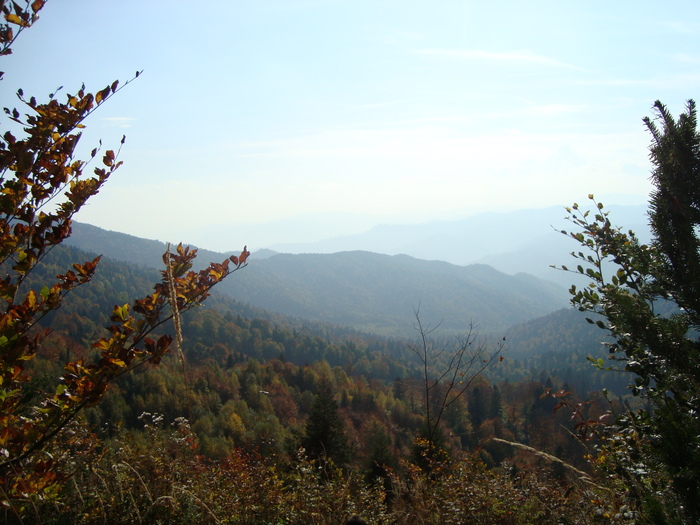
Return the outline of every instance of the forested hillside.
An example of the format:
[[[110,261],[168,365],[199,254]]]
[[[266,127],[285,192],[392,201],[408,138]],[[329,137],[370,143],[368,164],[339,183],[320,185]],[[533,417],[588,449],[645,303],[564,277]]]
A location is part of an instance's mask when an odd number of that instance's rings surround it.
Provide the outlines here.
[[[460,333],[471,321],[483,332],[493,333],[500,332],[515,324],[547,314],[566,305],[566,292],[552,283],[523,274],[512,276],[504,274],[484,265],[456,266],[445,262],[423,260],[403,255],[391,256],[359,251],[333,254],[276,254],[259,259],[252,257],[248,270],[237,279],[221,283],[220,291],[252,306],[305,319],[351,326],[359,330],[390,336],[409,337],[413,336],[413,310],[419,307],[424,317],[434,323],[442,322],[441,329],[448,333]],[[157,267],[165,244],[107,231],[79,223],[68,243],[90,252],[108,255],[117,260]],[[216,260],[226,255],[202,251],[199,257]]]
[[[249,411],[250,404],[259,408],[262,400],[272,400],[268,407],[279,418],[277,403],[292,411],[297,427],[290,427],[289,415],[276,426],[278,452],[290,454],[302,431],[321,377],[334,377],[334,391],[349,415],[363,403],[376,408],[378,396],[409,395],[410,406],[403,409],[414,418],[412,433],[419,430],[421,418],[420,359],[411,349],[417,338],[403,340],[380,337],[333,325],[310,322],[252,309],[222,294],[215,294],[204,307],[183,318],[183,346],[187,360],[185,371],[169,358],[170,364],[150,372],[125,377],[108,395],[101,407],[90,412],[88,418],[97,429],[118,422],[131,428],[140,428],[139,416],[144,412],[165,414],[167,422],[186,415],[204,448],[218,456],[243,438],[255,447],[262,438],[255,426],[270,419]],[[531,410],[546,388],[573,387],[584,396],[602,380],[586,359],[586,355],[600,355],[599,330],[583,322],[579,311],[564,310],[510,329],[500,362],[488,370],[477,384],[508,391],[510,395],[490,402],[479,387],[465,398],[470,406],[463,406],[452,415],[473,413],[478,428],[484,420],[510,415],[509,432],[520,433],[520,442],[529,443],[529,427],[537,424]],[[113,304],[146,293],[156,273],[152,270],[103,258],[93,280],[67,297],[60,311],[43,321],[55,331],[46,348],[53,348],[58,362],[38,360],[38,385],[60,373],[60,363],[79,356],[90,357],[86,344],[103,333]],[[57,247],[26,284],[36,288],[75,261],[90,255],[70,247]],[[225,417],[243,420],[235,440],[220,419],[222,407],[228,403]],[[455,336],[435,332],[437,346],[451,346]],[[565,438],[565,430],[550,431],[554,443]],[[460,430],[465,446],[475,438]],[[413,434],[408,434],[402,447],[409,451]],[[260,393],[283,389],[273,397]],[[547,415],[537,411],[538,425]],[[568,460],[579,463],[580,457],[574,453]],[[395,429],[406,425],[386,422]],[[488,411],[492,416],[477,415]]]
[[[95,458],[89,450],[80,453],[77,460],[93,465],[76,479],[88,484],[91,476],[101,476],[105,483],[113,483],[106,462],[129,465],[149,449],[148,471],[138,467],[139,475],[151,485],[162,468],[158,450],[173,451],[176,443],[187,443],[190,448],[177,451],[175,468],[212,469],[208,461],[226,461],[211,473],[220,484],[218,476],[263,475],[282,476],[276,469],[302,468],[304,461],[318,460],[318,450],[331,436],[319,436],[320,442],[309,441],[308,432],[316,417],[337,417],[341,447],[334,467],[345,466],[370,482],[377,477],[398,496],[400,480],[412,474],[405,461],[425,461],[417,444],[425,421],[420,357],[410,348],[416,342],[388,339],[328,324],[313,323],[251,309],[222,294],[215,294],[206,305],[183,318],[183,347],[187,363],[182,367],[174,355],[166,357],[159,368],[143,368],[113,384],[100,405],[86,411],[86,424],[106,442],[122,448],[116,457]],[[460,467],[484,477],[480,495],[483,515],[491,519],[520,514],[514,499],[498,510],[492,507],[496,499],[493,489],[513,491],[509,479],[490,474],[488,469],[504,463],[530,468],[537,456],[491,440],[495,437],[530,445],[559,457],[580,468],[587,469],[581,447],[566,431],[569,413],[554,413],[555,400],[541,397],[547,392],[568,387],[559,377],[544,377],[547,369],[536,369],[532,363],[537,357],[523,335],[517,355],[532,367],[527,369],[510,357],[510,345],[486,376],[475,376],[464,396],[445,412],[440,442],[446,452],[471,451],[473,455]],[[108,296],[118,302],[129,294],[142,295],[156,275],[150,268],[116,262],[105,256],[91,282],[69,294],[59,312],[44,321],[53,328],[41,358],[34,360],[32,388],[37,393],[61,373],[62,364],[76,358],[91,359],[92,351],[84,345],[102,333],[110,321],[103,313],[111,309]],[[74,248],[57,246],[26,284],[35,288],[71,263],[90,256]],[[566,469],[556,464],[543,464],[542,477],[522,478],[534,490],[547,490],[547,476],[565,479]],[[316,416],[315,407],[327,388],[331,413]],[[97,512],[97,501],[69,492],[67,497],[84,497],[89,512]],[[452,344],[454,336],[436,334],[438,347]],[[115,501],[127,505],[127,515],[137,511],[139,503],[122,501],[114,494]],[[595,395],[596,403],[587,410],[603,413],[605,400]],[[312,491],[317,481],[309,477],[298,490]],[[253,510],[240,505],[232,507],[243,517]],[[275,485],[263,487],[263,494],[275,498]],[[310,456],[298,464],[300,446]],[[149,490],[169,490],[171,480]],[[325,473],[317,482],[329,483]]]
[[[415,329],[405,338],[389,338],[368,333],[353,327],[282,315],[249,306],[217,290],[205,305],[183,319],[183,331],[189,352],[196,362],[212,355],[222,364],[228,360],[281,358],[299,365],[325,360],[333,366],[344,366],[349,370],[385,380],[416,374],[416,368],[409,372],[405,365],[417,362],[408,347],[420,336]],[[508,374],[495,370],[487,371],[507,380],[538,376],[551,365],[557,354],[565,355],[581,374],[580,365],[586,363],[585,355],[600,355],[600,332],[584,323],[580,313],[570,309],[565,309],[513,327],[503,333],[507,340],[504,356],[510,364]],[[109,313],[114,306],[128,302],[129,298],[147,293],[158,272],[150,268],[116,261],[104,256],[92,281],[69,295],[59,311],[46,318],[44,322],[79,342],[86,343],[101,333],[109,323]],[[41,267],[37,268],[26,283],[26,287],[38,287],[71,266],[72,261],[89,259],[95,255],[67,246],[61,246],[54,249]],[[391,372],[372,370],[365,360],[369,356],[383,356],[392,362]],[[455,335],[441,327],[434,335],[446,345],[453,340]],[[453,331],[464,333],[470,328],[465,322]],[[299,337],[315,342],[300,344],[294,339]],[[483,334],[484,339],[493,339],[492,334]],[[486,276],[493,271],[484,266]]]

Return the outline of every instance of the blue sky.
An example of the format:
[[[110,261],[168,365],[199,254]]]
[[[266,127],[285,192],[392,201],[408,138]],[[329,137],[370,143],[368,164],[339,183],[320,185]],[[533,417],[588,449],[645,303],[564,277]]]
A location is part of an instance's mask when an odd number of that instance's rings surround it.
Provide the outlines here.
[[[65,93],[75,92],[82,82],[93,91],[142,69],[144,74],[93,115],[81,143],[87,152],[101,138],[108,148],[126,134],[124,165],[77,219],[106,228],[160,240],[183,241],[218,250],[304,240],[361,231],[376,223],[408,223],[465,217],[482,212],[572,204],[594,193],[607,203],[642,203],[649,191],[648,136],[641,121],[657,98],[679,114],[688,98],[697,98],[700,81],[700,2],[659,2],[391,1],[213,1],[204,3],[152,0],[49,0],[37,25],[22,35],[12,56],[3,58],[5,79],[0,85],[3,106],[11,105],[17,87],[40,98],[62,85]]]

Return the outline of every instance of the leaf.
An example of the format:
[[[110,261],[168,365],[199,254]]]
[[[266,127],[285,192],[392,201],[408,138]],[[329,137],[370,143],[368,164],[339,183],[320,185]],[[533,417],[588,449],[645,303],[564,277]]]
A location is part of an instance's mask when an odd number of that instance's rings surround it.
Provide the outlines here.
[[[104,89],[96,93],[95,97],[95,101],[98,105],[99,104],[103,101],[109,96],[111,88],[109,86]]]
[[[122,360],[117,358],[107,358],[108,362],[117,366],[121,368],[126,367],[126,363]]]
[[[125,304],[122,306],[115,306],[112,313],[111,320],[114,322],[123,322],[128,318],[129,314],[129,304]]]
[[[108,150],[103,157],[103,163],[108,167],[113,165],[115,156],[114,152],[112,150]]]
[[[36,304],[37,298],[36,291],[32,290],[28,292],[23,305],[29,308],[33,308]]]
[[[244,248],[239,257],[239,265],[241,265],[245,264],[247,259],[250,254],[251,253],[247,251],[247,246],[244,246]]]
[[[15,14],[6,14],[5,17],[6,21],[20,26],[23,27],[28,27],[30,23],[28,23]]]

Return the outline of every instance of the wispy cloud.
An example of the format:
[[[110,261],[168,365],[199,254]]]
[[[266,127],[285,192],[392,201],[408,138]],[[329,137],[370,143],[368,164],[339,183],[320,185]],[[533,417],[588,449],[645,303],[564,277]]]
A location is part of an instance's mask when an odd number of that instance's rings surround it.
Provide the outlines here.
[[[107,117],[103,119],[111,126],[115,127],[126,128],[131,127],[131,123],[137,120],[136,118],[126,117]]]
[[[686,89],[691,88],[696,89],[700,83],[700,74],[673,74],[675,75],[660,76],[645,78],[634,79],[630,78],[615,78],[571,81],[576,85],[601,86],[644,87],[658,89],[678,89],[682,88]]]
[[[585,111],[588,107],[584,105],[560,104],[550,104],[546,105],[534,105],[521,110],[522,113],[532,115],[537,115],[541,116],[545,115],[550,116],[554,116],[563,114],[578,113]]]
[[[562,62],[552,58],[534,53],[528,50],[522,50],[503,52],[497,52],[474,49],[455,49],[433,48],[417,50],[416,52],[422,55],[467,60],[478,60],[494,62],[506,62],[526,64],[531,64],[554,67],[582,70],[583,68]]]
[[[397,100],[393,101],[389,101],[373,103],[361,104],[353,106],[354,108],[359,109],[370,109],[382,107],[391,106],[399,104],[402,104],[406,102],[405,100]]]

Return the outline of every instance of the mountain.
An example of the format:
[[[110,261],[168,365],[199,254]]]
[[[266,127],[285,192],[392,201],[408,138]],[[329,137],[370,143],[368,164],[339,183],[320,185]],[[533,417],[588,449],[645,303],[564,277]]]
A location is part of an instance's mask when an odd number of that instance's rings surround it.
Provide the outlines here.
[[[478,263],[487,264],[507,274],[528,273],[543,279],[550,280],[568,288],[572,282],[572,275],[552,269],[549,265],[571,264],[570,252],[579,248],[576,242],[560,233],[561,229],[570,230],[572,225],[565,219],[567,213],[563,207],[551,207],[543,209],[523,210],[504,213],[487,213],[460,220],[408,225],[378,225],[361,234],[341,236],[311,243],[272,244],[269,249],[287,253],[333,253],[342,251],[365,250],[389,255],[406,254],[414,257],[436,259],[459,265]],[[644,241],[649,236],[646,215],[646,206],[613,206],[609,208],[613,224],[636,231]]]
[[[247,318],[266,319],[275,326],[297,329],[326,337],[331,333],[357,341],[363,338],[379,341],[387,353],[405,364],[406,341],[415,337],[413,308],[419,306],[423,325],[440,326],[433,334],[438,344],[451,342],[453,335],[467,331],[471,320],[482,334],[506,337],[505,360],[488,372],[492,380],[524,381],[554,378],[580,392],[605,388],[617,394],[623,394],[630,377],[624,374],[605,374],[594,371],[586,356],[607,358],[607,351],[601,344],[607,334],[584,320],[589,315],[565,306],[566,294],[562,288],[526,274],[506,275],[486,265],[458,266],[443,262],[422,260],[403,255],[393,256],[358,251],[333,254],[278,254],[267,250],[260,259],[254,254],[248,267],[233,275],[219,286],[200,314],[209,316],[207,322],[188,316],[186,324],[211,345],[217,336],[228,346],[230,330],[216,329],[211,320],[222,318],[222,311]],[[91,251],[106,254],[91,285],[69,296],[62,310],[74,337],[97,337],[114,302],[121,304],[149,291],[154,281],[165,244],[80,224],[75,226],[71,246],[55,251],[57,260],[46,268],[47,279],[71,266],[70,261],[89,259],[89,254],[75,252],[75,245],[90,245]],[[283,349],[287,358],[301,364],[324,352],[312,346],[300,353],[293,345]],[[224,254],[202,252],[199,267],[209,260],[223,260]],[[240,350],[258,356],[262,347],[241,343]],[[362,332],[391,336],[377,339]],[[274,356],[282,350],[272,344]],[[255,321],[250,328],[266,324]],[[123,263],[127,259],[139,264]]]
[[[485,265],[458,266],[446,262],[424,260],[404,255],[391,256],[362,251],[329,254],[266,254],[261,260],[251,256],[248,267],[232,276],[219,286],[218,290],[252,306],[306,319],[352,326],[356,329],[384,335],[413,336],[414,308],[420,308],[422,322],[434,326],[441,324],[440,331],[448,333],[466,331],[471,321],[483,332],[502,331],[514,324],[546,314],[566,304],[566,292],[561,288],[526,274],[507,275]],[[148,267],[159,268],[162,264],[161,256],[165,249],[164,243],[108,231],[84,224],[76,224],[69,244],[90,252]],[[199,268],[210,260],[221,261],[228,255],[201,251],[198,258]]]
[[[426,253],[430,254],[430,259],[437,259],[461,265],[475,262],[489,254],[502,252],[527,240],[548,232],[551,228],[552,218],[562,217],[563,208],[551,208],[505,213],[486,213],[459,220],[434,222],[418,224],[390,225],[378,225],[361,234],[341,236],[311,243],[299,243],[277,244],[268,247],[278,252],[295,253],[332,253],[341,251],[364,250],[391,255],[405,254],[420,258],[427,258]]]
[[[72,235],[63,243],[91,253],[100,254],[118,261],[124,261],[150,268],[163,269],[163,255],[167,248],[167,243],[161,241],[145,239],[131,235],[103,229],[92,225],[73,221],[72,226]],[[195,261],[195,268],[202,268],[210,262],[221,262],[231,255],[238,255],[241,250],[225,253],[219,253],[208,250],[198,249],[198,257]],[[171,250],[176,249],[172,245]]]
[[[501,367],[496,367],[490,372],[493,378],[506,379],[516,381],[538,379],[544,383],[548,377],[553,378],[582,395],[588,392],[606,389],[615,395],[622,396],[629,392],[627,387],[632,381],[632,374],[618,370],[617,372],[601,371],[590,362],[588,358],[603,359],[605,366],[620,368],[625,367],[622,363],[609,359],[610,353],[605,344],[614,342],[608,331],[586,322],[586,318],[598,319],[595,315],[588,312],[581,312],[574,308],[565,308],[509,328],[505,333],[506,343],[504,354],[506,360]]]
[[[563,289],[525,274],[509,276],[485,265],[458,266],[440,261],[427,261],[403,255],[390,256],[368,252],[356,251],[331,254],[280,254],[258,261],[252,259],[248,268],[222,284],[222,289],[239,300],[270,310],[311,320],[350,325],[360,330],[387,335],[413,335],[414,309],[420,309],[422,322],[441,325],[440,330],[448,332],[466,331],[471,321],[483,331],[501,330],[513,324],[548,313],[564,305],[567,298]]]

